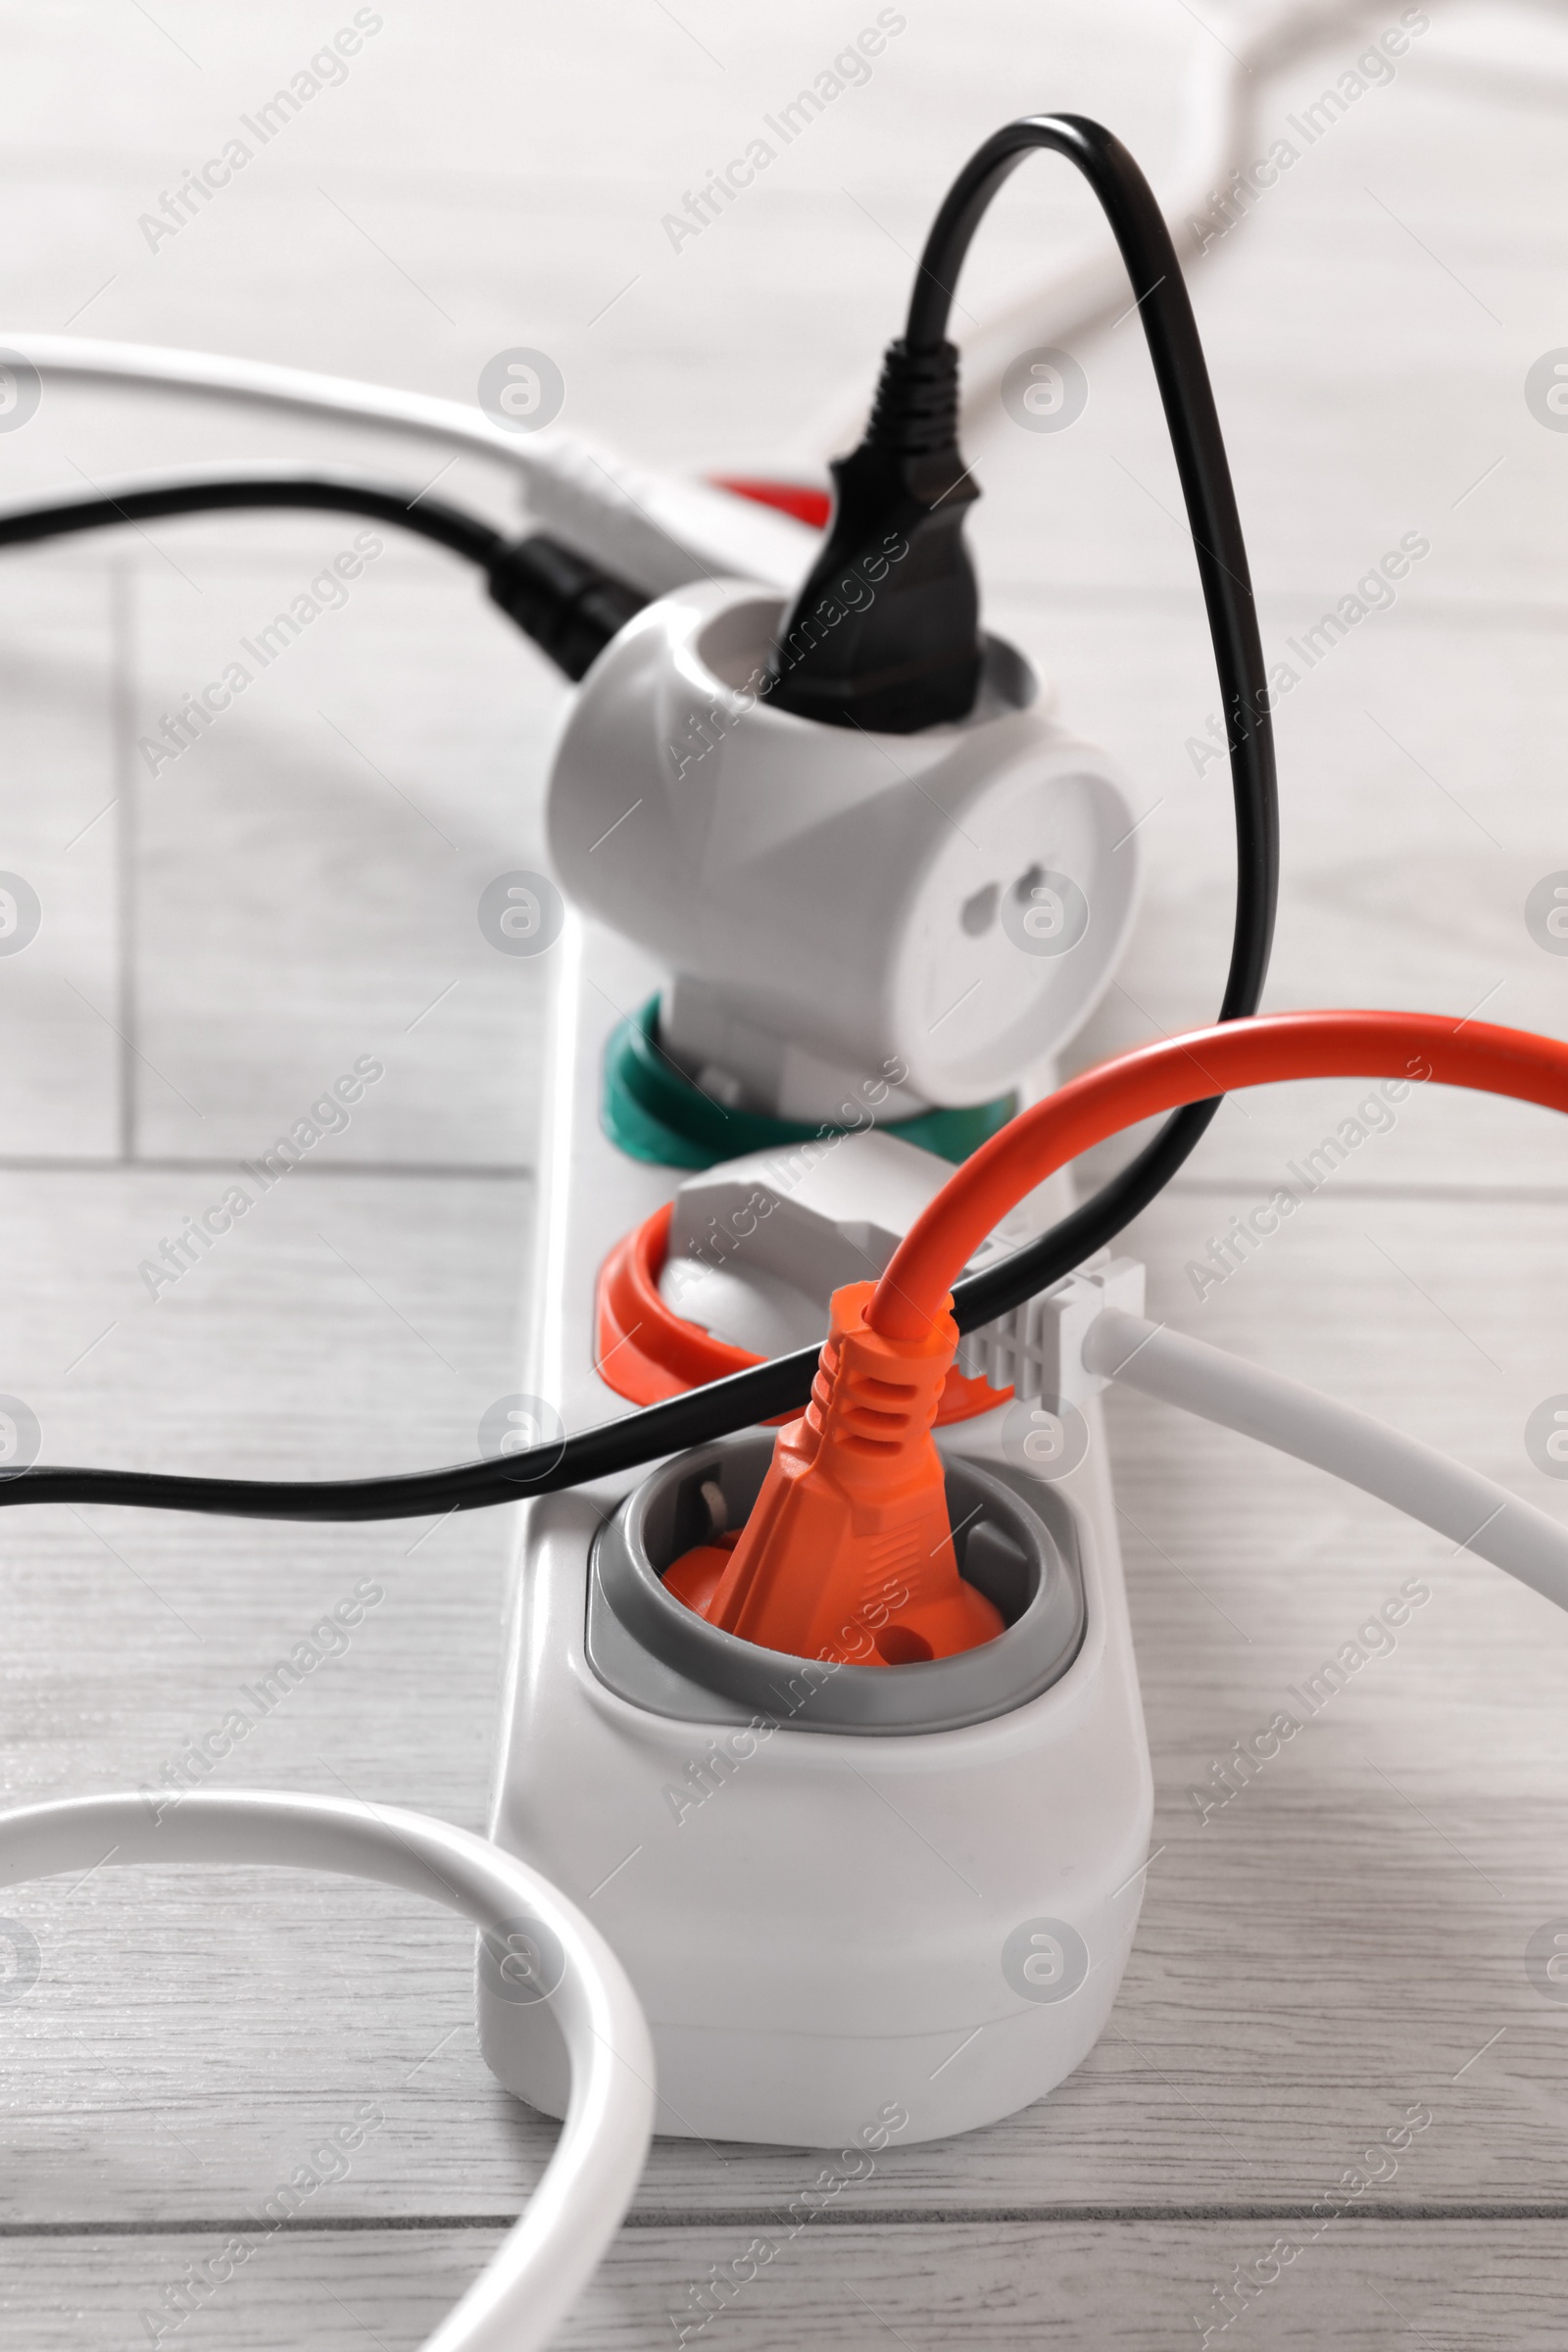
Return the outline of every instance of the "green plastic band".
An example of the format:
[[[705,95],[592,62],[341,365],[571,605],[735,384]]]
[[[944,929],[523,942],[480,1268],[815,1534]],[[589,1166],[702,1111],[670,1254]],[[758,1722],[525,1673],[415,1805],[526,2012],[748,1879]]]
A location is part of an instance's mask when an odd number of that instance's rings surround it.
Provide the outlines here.
[[[659,1000],[656,996],[635,1014],[621,1021],[607,1041],[600,1115],[605,1133],[622,1152],[644,1162],[700,1170],[755,1151],[808,1141],[822,1135],[855,1132],[826,1122],[805,1124],[719,1104],[680,1072],[657,1043]],[[880,1130],[958,1164],[1010,1119],[1017,1104],[1011,1095],[978,1105],[931,1110],[906,1120],[888,1123]]]

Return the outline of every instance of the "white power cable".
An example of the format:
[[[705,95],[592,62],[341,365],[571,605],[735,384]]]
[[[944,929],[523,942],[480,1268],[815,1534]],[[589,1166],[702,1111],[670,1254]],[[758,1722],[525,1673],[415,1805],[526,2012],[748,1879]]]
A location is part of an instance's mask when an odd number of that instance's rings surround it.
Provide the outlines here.
[[[1084,1367],[1328,1471],[1502,1569],[1563,1609],[1568,1609],[1568,1530],[1541,1510],[1482,1475],[1366,1415],[1310,1388],[1138,1316],[1107,1309],[1091,1326],[1082,1348]]]
[[[788,590],[798,583],[818,545],[817,535],[785,514],[687,478],[642,468],[585,437],[552,427],[531,435],[510,433],[462,402],[241,359],[42,332],[0,330],[0,363],[13,350],[46,375],[229,397],[299,414],[333,416],[437,441],[499,462],[520,478],[528,508],[541,524],[653,596],[704,577],[741,576]],[[1193,57],[1180,148],[1159,201],[1183,259],[1199,258],[1187,222],[1210,208],[1246,161],[1244,146],[1262,80],[1369,11],[1371,0],[1291,0],[1247,22],[1226,21],[1226,38],[1209,27]],[[965,419],[990,407],[1006,366],[1029,347],[1070,345],[1127,309],[1127,278],[1115,248],[1102,236],[960,334]],[[791,437],[777,469],[811,469],[859,439],[871,385],[858,375]]]
[[[1249,160],[1246,147],[1262,80],[1368,13],[1371,0],[1294,0],[1248,20],[1220,18],[1224,35],[1206,22],[1190,67],[1179,153],[1157,195],[1163,217],[1185,267],[1207,249],[1195,242],[1188,224],[1228,195],[1227,184]],[[1008,365],[1032,347],[1068,347],[1129,309],[1127,273],[1107,229],[1097,240],[1056,264],[1044,278],[971,323],[952,330],[961,352],[962,418],[972,429],[995,413],[995,396]],[[870,376],[847,384],[791,438],[791,454],[800,466],[815,466],[858,441],[869,406]]]
[[[653,2048],[643,2012],[621,1966],[599,1933],[552,1885],[520,1861],[468,1832],[415,1812],[292,1792],[200,1790],[157,1806],[135,1793],[81,1797],[0,1815],[0,1886],[53,1873],[125,1864],[262,1864],[330,1871],[400,1886],[469,1917],[494,1943],[502,1973],[520,1942],[535,1977],[542,1964],[560,1982],[521,1987],[546,1993],[571,2064],[569,2103],[554,2155],[522,2215],[487,2267],[428,2339],[424,2352],[536,2352],[548,2343],[612,2240],[638,2181],[650,2140],[655,2107]]]
[[[816,534],[783,514],[695,481],[633,466],[615,452],[557,427],[514,435],[462,402],[237,358],[0,327],[0,362],[13,351],[41,374],[231,398],[298,414],[331,416],[428,439],[502,463],[519,479],[528,509],[541,525],[652,596],[700,578],[736,576],[790,590],[803,576],[819,543]],[[1186,220],[1208,206],[1238,163],[1258,79],[1367,9],[1370,0],[1293,0],[1250,26],[1227,26],[1231,38],[1206,37],[1195,56],[1180,153],[1160,202],[1180,252],[1192,252]],[[990,400],[1011,359],[1033,344],[1069,344],[1127,307],[1126,275],[1114,247],[1102,237],[961,336],[965,412]],[[811,469],[860,437],[870,381],[857,377],[792,439],[779,470]]]
[[[550,426],[535,434],[510,433],[462,402],[236,358],[0,328],[0,364],[14,353],[41,375],[220,396],[307,416],[334,417],[429,439],[505,465],[519,482],[526,505],[539,523],[636,587],[656,597],[699,579],[739,576],[786,589],[794,587],[817,549],[818,535],[775,510],[685,478],[642,468],[592,440]]]

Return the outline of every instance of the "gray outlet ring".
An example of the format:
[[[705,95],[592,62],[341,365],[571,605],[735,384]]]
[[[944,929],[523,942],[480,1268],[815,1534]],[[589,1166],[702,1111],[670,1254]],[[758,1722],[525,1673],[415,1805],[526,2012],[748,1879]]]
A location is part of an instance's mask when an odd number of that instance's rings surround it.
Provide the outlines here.
[[[959,1535],[961,1570],[1001,1609],[1006,1628],[994,1642],[955,1656],[897,1666],[831,1665],[767,1650],[710,1625],[664,1590],[662,1572],[707,1533],[701,1489],[716,1480],[733,1525],[742,1524],[755,1501],[772,1452],[772,1433],[755,1430],[674,1457],[642,1482],[599,1535],[590,1568],[587,1632],[588,1659],[603,1683],[655,1713],[728,1724],[758,1717],[803,1732],[871,1735],[931,1733],[993,1719],[1040,1695],[1067,1671],[1083,1641],[1086,1609],[1073,1515],[1059,1494],[955,1457],[946,1463],[950,1516]]]

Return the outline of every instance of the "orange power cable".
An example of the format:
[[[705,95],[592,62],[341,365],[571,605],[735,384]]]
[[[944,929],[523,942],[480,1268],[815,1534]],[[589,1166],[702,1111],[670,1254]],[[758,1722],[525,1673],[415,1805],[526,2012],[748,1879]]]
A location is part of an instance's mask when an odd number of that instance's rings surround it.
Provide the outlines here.
[[[1568,1044],[1533,1033],[1417,1013],[1325,1010],[1236,1020],[1146,1047],[1085,1073],[1012,1121],[957,1169],[905,1238],[877,1286],[854,1284],[834,1295],[831,1329],[807,1411],[780,1431],[761,1492],[746,1525],[673,1563],[666,1587],[709,1621],[764,1646],[797,1655],[896,1666],[951,1655],[996,1638],[1003,1624],[994,1607],[962,1578],[948,1519],[942,1467],[931,1427],[957,1337],[949,1291],[979,1244],[1042,1178],[1118,1131],[1183,1104],[1276,1080],[1353,1076],[1432,1080],[1568,1109]]]
[[[949,1292],[974,1250],[1024,1195],[1051,1173],[1107,1138],[1148,1117],[1218,1095],[1275,1081],[1331,1077],[1404,1077],[1484,1091],[1568,1111],[1568,1045],[1541,1034],[1435,1015],[1393,1011],[1328,1010],[1270,1015],[1215,1025],[1136,1050],[1082,1074],[1012,1120],[960,1166],[904,1238],[864,1312],[867,1326],[889,1340],[917,1341],[945,1311]]]

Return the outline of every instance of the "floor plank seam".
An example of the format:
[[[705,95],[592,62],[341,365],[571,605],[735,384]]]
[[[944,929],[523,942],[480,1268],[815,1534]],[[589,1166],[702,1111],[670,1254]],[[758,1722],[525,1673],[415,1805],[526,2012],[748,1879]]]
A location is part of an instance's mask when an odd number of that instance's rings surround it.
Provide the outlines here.
[[[1086,2225],[1133,2227],[1308,2222],[1319,2218],[1320,2199],[1280,2202],[916,2206],[848,2212],[825,2209],[810,2216],[813,2227],[828,2230],[906,2229]],[[1336,2218],[1341,2222],[1434,2225],[1467,2222],[1498,2224],[1568,2221],[1568,2198],[1529,2200],[1428,2200],[1348,2206]],[[254,2216],[0,2222],[0,2240],[124,2238],[228,2234],[254,2226]],[[318,2235],[507,2230],[518,2219],[517,2212],[340,2216],[296,2214],[283,2226],[289,2232]],[[772,2205],[628,2211],[621,2226],[627,2231],[765,2229],[782,2223],[787,2199]]]
[[[137,775],[132,751],[137,695],[135,623],[138,581],[132,565],[122,559],[111,564],[109,576],[111,659],[109,767],[115,821],[116,982],[118,1054],[116,1081],[119,1156],[123,1162],[135,1159],[138,1113],[136,1065],[139,990],[137,906],[138,874]]]
[[[230,1157],[206,1158],[159,1155],[0,1155],[0,1173],[40,1173],[122,1174],[144,1172],[178,1174],[199,1173],[239,1175],[243,1157],[237,1153]],[[312,1178],[362,1175],[416,1180],[455,1178],[482,1182],[513,1182],[531,1179],[535,1171],[524,1163],[455,1163],[341,1158],[330,1162],[298,1162],[289,1171]]]

